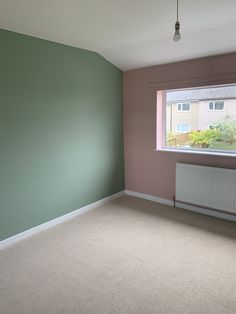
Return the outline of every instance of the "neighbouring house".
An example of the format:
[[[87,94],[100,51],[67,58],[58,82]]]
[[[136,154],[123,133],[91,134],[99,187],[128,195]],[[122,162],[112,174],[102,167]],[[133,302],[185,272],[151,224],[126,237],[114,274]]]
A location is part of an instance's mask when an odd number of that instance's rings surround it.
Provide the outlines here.
[[[166,92],[166,133],[185,133],[198,130],[205,130],[211,127],[216,123],[231,119],[236,119],[236,86],[226,86],[222,87],[201,88],[180,90]]]

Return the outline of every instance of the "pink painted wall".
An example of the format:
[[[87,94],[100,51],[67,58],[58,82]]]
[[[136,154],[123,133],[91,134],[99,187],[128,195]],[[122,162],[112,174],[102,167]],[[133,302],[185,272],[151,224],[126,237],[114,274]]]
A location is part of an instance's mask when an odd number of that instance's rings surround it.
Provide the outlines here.
[[[125,150],[125,171],[126,189],[129,190],[161,197],[172,200],[175,190],[175,166],[176,162],[181,162],[217,166],[231,168],[236,168],[236,157],[227,157],[193,154],[166,152],[155,151],[157,134],[156,133],[156,91],[167,88],[177,88],[236,82],[236,53],[225,55],[188,61],[156,66],[124,72],[123,77],[124,105],[124,128]]]

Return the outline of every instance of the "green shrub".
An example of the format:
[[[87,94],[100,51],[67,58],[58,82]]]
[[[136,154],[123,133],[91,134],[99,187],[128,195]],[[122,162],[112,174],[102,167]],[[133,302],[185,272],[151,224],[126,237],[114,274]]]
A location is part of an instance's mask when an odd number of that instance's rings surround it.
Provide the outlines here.
[[[168,133],[167,140],[168,146],[181,147],[188,144],[192,147],[203,148],[213,148],[218,147],[231,145],[236,144],[236,120],[227,120],[215,124],[209,129],[205,130],[193,131],[190,133],[186,133],[176,134],[172,132]]]
[[[189,135],[190,143],[190,144],[192,147],[205,148],[212,146],[214,143],[221,140],[221,131],[217,128],[213,128],[215,129],[210,129],[199,131],[194,131]]]
[[[236,142],[236,120],[232,120],[230,121],[220,122],[215,125],[214,129],[215,129],[219,130],[221,135],[220,134],[220,139],[222,142],[232,144]]]

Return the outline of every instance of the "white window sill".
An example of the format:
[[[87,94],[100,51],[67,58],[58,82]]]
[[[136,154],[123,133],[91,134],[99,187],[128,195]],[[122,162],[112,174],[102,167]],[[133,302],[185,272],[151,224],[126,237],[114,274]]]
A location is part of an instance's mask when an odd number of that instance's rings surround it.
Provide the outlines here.
[[[160,149],[156,149],[153,151],[160,152],[165,152],[180,153],[189,154],[206,155],[217,156],[232,157],[236,157],[236,152],[234,153],[233,151],[232,153],[221,151],[208,151],[202,150],[186,149],[168,148],[158,148]]]

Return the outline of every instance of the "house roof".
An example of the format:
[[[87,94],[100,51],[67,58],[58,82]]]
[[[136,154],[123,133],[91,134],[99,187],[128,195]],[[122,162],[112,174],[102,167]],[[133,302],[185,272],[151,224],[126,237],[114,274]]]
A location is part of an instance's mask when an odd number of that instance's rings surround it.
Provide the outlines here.
[[[210,100],[214,100],[229,99],[236,98],[236,86],[225,86],[223,87],[203,88],[174,91],[167,92],[166,95],[166,99],[167,103],[173,103],[183,101],[189,101]]]

